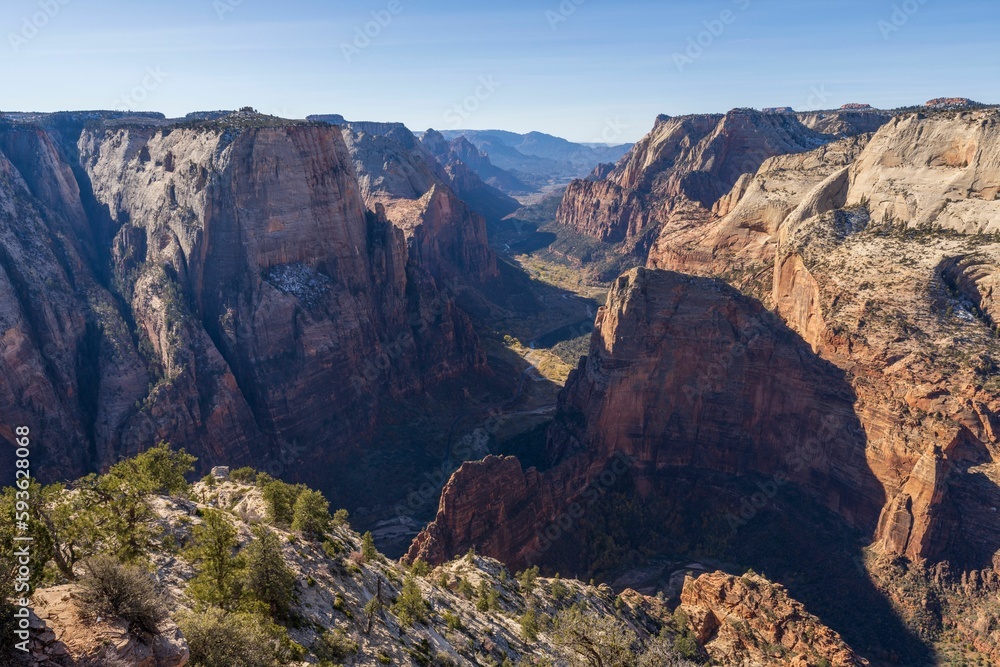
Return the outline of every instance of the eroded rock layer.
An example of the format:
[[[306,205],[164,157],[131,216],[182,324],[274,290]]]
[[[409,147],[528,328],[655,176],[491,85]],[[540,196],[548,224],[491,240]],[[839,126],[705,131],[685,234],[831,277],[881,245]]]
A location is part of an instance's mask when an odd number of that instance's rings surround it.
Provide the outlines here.
[[[302,454],[356,447],[372,430],[377,409],[385,401],[409,396],[455,375],[482,371],[486,361],[468,319],[438,285],[458,271],[487,280],[496,271],[478,221],[448,192],[431,191],[420,205],[426,222],[411,235],[365,204],[354,163],[338,127],[238,116],[204,123],[73,121],[5,124],[0,130],[0,289],[3,293],[0,406],[8,417],[0,435],[10,441],[13,424],[29,424],[47,437],[36,464],[41,477],[66,476],[104,466],[159,439],[168,439],[210,462],[254,463],[260,467],[290,447]]]
[[[499,515],[474,523],[448,513],[462,503],[446,493],[438,520],[417,543],[411,555],[462,545],[489,544],[501,558],[524,559],[546,524],[572,504],[617,453],[631,457],[637,477],[668,466],[701,467],[731,474],[774,474],[780,453],[792,452],[820,436],[824,452],[791,481],[870,535],[878,552],[978,571],[994,567],[1000,548],[1000,473],[997,468],[1000,373],[994,298],[1000,252],[994,235],[1000,220],[1000,111],[982,110],[896,117],[873,135],[843,139],[812,151],[766,160],[754,176],[743,177],[710,211],[694,211],[687,226],[664,227],[649,264],[722,277],[773,307],[782,323],[731,290],[653,272],[629,272],[615,286],[599,317],[590,355],[567,385],[549,441],[553,470],[520,472],[509,462],[478,487],[475,468],[460,472],[452,483],[493,509],[535,525],[528,539],[488,527]],[[766,330],[766,351],[752,332]],[[784,324],[797,334],[788,339]]]
[[[549,439],[549,458],[559,464],[543,473],[522,470],[516,459],[492,459],[463,467],[445,489],[437,519],[414,544],[409,556],[438,562],[474,545],[514,564],[530,563],[543,548],[545,529],[573,503],[584,498],[590,484],[609,468],[624,467],[647,493],[661,473],[685,466],[739,476],[750,474],[777,477],[784,483],[790,481],[861,528],[873,530],[884,501],[881,487],[866,464],[863,432],[854,411],[855,397],[841,370],[815,356],[803,341],[763,307],[717,281],[637,268],[619,279],[599,314],[590,352],[567,383]]]

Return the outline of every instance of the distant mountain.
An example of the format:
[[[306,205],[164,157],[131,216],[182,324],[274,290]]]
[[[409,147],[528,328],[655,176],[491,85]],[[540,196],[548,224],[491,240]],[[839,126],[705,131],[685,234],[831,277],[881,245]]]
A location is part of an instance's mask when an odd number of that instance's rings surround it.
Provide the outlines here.
[[[486,183],[506,193],[525,194],[533,191],[533,187],[525,183],[512,173],[494,165],[488,156],[464,137],[459,137],[449,142],[440,132],[429,130],[423,134],[421,141],[444,165],[459,160],[470,168]]]
[[[449,130],[440,132],[448,141],[463,137],[489,156],[490,162],[501,169],[514,173],[518,178],[538,188],[587,176],[599,164],[616,162],[632,148],[631,144],[608,146],[601,144],[580,144],[540,132],[521,134],[500,130]]]

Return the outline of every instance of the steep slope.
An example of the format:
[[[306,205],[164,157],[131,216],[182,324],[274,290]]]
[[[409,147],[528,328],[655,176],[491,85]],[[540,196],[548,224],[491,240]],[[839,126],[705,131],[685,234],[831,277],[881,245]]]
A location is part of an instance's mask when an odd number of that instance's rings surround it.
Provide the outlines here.
[[[1000,202],[995,198],[1000,177],[1000,116],[994,111],[899,117],[878,132],[858,159],[843,173],[818,187],[780,227],[773,296],[778,312],[823,355],[851,371],[860,396],[859,414],[869,434],[870,460],[886,487],[890,502],[883,515],[878,535],[882,549],[917,559],[945,560],[964,568],[992,567],[1000,536],[989,516],[1000,503],[996,427],[998,412],[995,324],[990,313],[999,249],[992,235],[1000,222]]]
[[[523,183],[515,176],[493,165],[488,156],[463,137],[459,137],[449,142],[437,131],[430,129],[421,135],[421,142],[446,168],[459,190],[465,194],[463,198],[477,200],[494,211],[492,215],[485,215],[490,222],[504,217],[520,207],[519,203],[505,193],[524,194],[532,191],[531,187]]]
[[[467,284],[482,286],[499,275],[495,256],[489,247],[484,219],[468,207],[434,170],[443,168],[432,157],[428,156],[411,133],[400,125],[388,134],[355,133],[353,129],[344,129],[344,135],[359,179],[366,204],[373,209],[382,208],[389,220],[404,232],[412,261],[428,268],[440,284]]]
[[[894,115],[893,112],[870,108],[853,108],[849,105],[838,110],[830,111],[807,112],[797,114],[800,121],[807,127],[828,136],[842,138],[875,132],[883,125],[891,120]]]
[[[316,116],[312,118],[351,129],[345,137],[358,164],[360,179],[374,179],[383,193],[406,198],[420,197],[428,191],[430,182],[446,185],[473,210],[491,222],[498,221],[519,207],[518,202],[483,180],[472,166],[464,162],[464,158],[489,161],[475,151],[463,151],[457,146],[455,150],[431,130],[419,139],[401,123],[386,123],[355,121],[346,121],[340,117]],[[380,165],[375,157],[383,153],[386,159]]]
[[[811,150],[825,142],[824,137],[801,124],[793,115],[764,113],[738,108],[723,116],[660,116],[651,132],[626,155],[603,181],[575,181],[567,191],[556,218],[559,224],[610,243],[623,243],[633,249],[647,229],[669,225],[672,213],[689,202],[708,208],[733,187],[742,174],[755,172],[766,159],[774,156]]]
[[[825,664],[838,667],[852,667],[869,663],[859,658],[836,633],[825,627],[796,601],[790,598],[782,586],[772,584],[761,576],[749,574],[739,578],[715,572],[686,581],[681,598],[683,611],[691,620],[697,639],[704,644],[710,656],[721,663],[765,664],[778,658],[791,665]]]
[[[721,276],[771,305],[821,355],[845,369],[859,398],[857,411],[866,432],[869,462],[884,486],[889,500],[876,536],[881,549],[915,559],[946,560],[964,568],[991,567],[1000,539],[987,516],[999,504],[995,425],[997,410],[993,296],[998,252],[994,237],[1000,216],[998,197],[997,111],[898,116],[873,135],[842,140],[807,154],[774,158],[739,183],[697,227],[663,231],[649,259],[650,266]]]
[[[463,255],[462,236],[436,240],[428,229],[423,244],[435,250],[411,259],[404,233],[383,217],[366,209],[353,163],[339,129],[238,114],[221,120],[165,126],[95,122],[41,127],[25,123],[3,127],[0,149],[4,155],[4,289],[8,292],[3,375],[20,384],[4,384],[3,411],[51,434],[36,465],[40,477],[63,476],[101,467],[160,438],[182,442],[206,461],[268,461],[295,447],[298,456],[316,457],[355,447],[371,434],[380,405],[424,390],[445,379],[483,369],[485,360],[467,317],[441,292],[428,269],[446,271],[454,253],[456,270],[468,270],[484,256]],[[433,230],[447,237],[454,218],[438,219],[439,202],[428,201]]]
[[[471,553],[435,568],[403,566],[365,548],[363,537],[339,522],[327,525],[321,536],[299,532],[268,518],[264,491],[257,484],[229,481],[222,472],[192,486],[186,494],[151,497],[149,523],[155,530],[148,556],[157,587],[169,601],[169,613],[152,635],[137,632],[112,614],[96,614],[81,593],[89,573],[83,564],[76,569],[83,581],[62,581],[35,591],[32,602],[29,664],[41,667],[69,664],[132,665],[139,667],[183,667],[221,642],[231,654],[237,641],[252,643],[259,654],[283,652],[282,665],[337,664],[365,667],[387,664],[461,666],[512,664],[535,665],[571,662],[594,650],[606,660],[616,644],[603,641],[615,628],[630,656],[646,656],[642,664],[692,667],[710,656],[722,667],[739,667],[744,656],[752,654],[763,667],[809,664],[847,667],[868,664],[779,587],[756,575],[732,582],[719,572],[686,581],[683,611],[673,615],[663,601],[627,590],[618,595],[608,586],[597,587],[569,579],[539,577],[536,571],[514,576],[501,563]],[[278,559],[291,576],[286,584],[271,561],[270,591],[287,590],[292,601],[289,613],[263,634],[249,635],[241,627],[249,617],[232,614],[210,634],[196,631],[224,611],[206,609],[205,593],[215,580],[196,550],[188,549],[203,536],[210,519],[229,527],[235,543],[225,548],[246,557],[267,532],[275,538]],[[726,655],[717,647],[735,635],[751,646],[762,636],[785,648],[780,655],[746,651]],[[752,589],[755,593],[739,606],[717,593],[720,586]],[[775,620],[767,603],[776,599],[781,616]],[[270,622],[266,604],[252,612]],[[804,635],[817,638],[811,645],[801,640]],[[719,612],[729,604],[732,614]]]
[[[868,143],[869,134],[829,143],[814,151],[774,157],[766,160],[756,173],[742,176],[731,192],[716,202],[711,211],[689,207],[690,216],[685,219],[678,215],[673,216],[672,224],[662,229],[649,253],[647,266],[709,276],[723,276],[734,285],[771,305],[774,258],[778,230],[786,218],[813,189],[835,174],[840,173],[855,160]]]
[[[551,231],[568,239],[553,246],[574,257],[572,235],[584,235],[608,245],[597,253],[631,257],[631,263],[645,263],[659,236],[688,235],[717,218],[712,209],[727,205],[722,200],[727,193],[747,187],[746,180],[771,158],[806,153],[840,137],[856,135],[883,124],[890,116],[880,112],[839,111],[813,115],[763,113],[739,108],[724,115],[659,117],[652,131],[609,171],[605,170],[586,180],[574,181],[567,190]],[[653,255],[662,254],[671,244],[669,237]],[[586,265],[592,256],[578,258]],[[598,261],[594,270],[604,272]],[[602,273],[601,279],[611,279]]]
[[[810,354],[806,344],[759,305],[716,282],[638,268],[619,279],[598,316],[590,353],[570,378],[548,437],[549,457],[557,465],[546,472],[523,471],[517,459],[491,459],[462,467],[445,489],[437,519],[414,543],[408,557],[440,562],[473,545],[515,566],[542,558],[547,549],[546,525],[557,522],[572,504],[587,504],[591,485],[609,470],[613,478],[628,473],[642,494],[652,493],[658,477],[672,469],[691,468],[732,475],[776,476],[795,485],[859,527],[872,531],[885,498],[864,457],[864,436],[853,410],[854,395],[840,370]]]

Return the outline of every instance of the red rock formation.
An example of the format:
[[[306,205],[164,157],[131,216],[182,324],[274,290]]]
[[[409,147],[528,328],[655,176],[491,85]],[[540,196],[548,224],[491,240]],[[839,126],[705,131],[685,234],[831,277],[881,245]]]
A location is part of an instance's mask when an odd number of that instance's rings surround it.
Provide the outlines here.
[[[520,204],[504,192],[531,192],[532,188],[510,173],[493,165],[488,156],[464,137],[458,137],[449,142],[437,131],[429,128],[421,138],[421,143],[444,167],[457,194],[491,222],[501,219],[520,208]]]
[[[739,109],[722,116],[659,117],[653,129],[613,170],[601,172],[596,178],[571,183],[556,214],[558,224],[610,244],[622,244],[621,250],[645,259],[653,238],[690,235],[716,218],[711,211],[724,216],[732,207],[732,195],[771,158],[787,155],[789,164],[774,164],[773,169],[794,169],[793,158],[834,139],[875,131],[891,117],[887,112],[858,110],[808,113],[766,113]],[[672,243],[666,239],[654,254],[662,254]]]
[[[979,104],[968,98],[956,97],[944,97],[930,100],[924,105],[932,108],[968,108]]]
[[[454,192],[472,193],[478,203],[484,203],[483,183],[460,161],[453,161],[444,166],[402,125],[390,124],[388,130],[376,127],[383,133],[370,132],[372,123],[352,124],[343,131],[360,182],[365,203],[371,208],[384,207],[387,218],[405,233],[412,262],[425,268],[441,285],[452,284],[481,287],[499,277],[496,257],[488,243],[485,220]],[[504,210],[503,216],[512,211],[517,202]],[[486,205],[491,212],[500,204]]]
[[[737,475],[754,473],[792,482],[857,525],[872,530],[885,498],[865,462],[863,435],[853,409],[854,397],[841,371],[811,355],[804,343],[759,305],[717,282],[637,268],[618,280],[598,317],[590,354],[570,377],[549,436],[550,459],[561,463],[547,472],[525,471],[511,458],[467,465],[457,473],[445,489],[437,519],[415,542],[408,557],[440,562],[475,545],[485,553],[517,566],[531,561],[544,546],[545,529],[586,493],[589,483],[622,460],[641,489],[660,472],[684,466]]]
[[[773,156],[807,151],[820,145],[826,140],[800,123],[794,114],[775,114],[746,110],[735,110],[723,116],[659,117],[652,132],[635,146],[603,180],[574,181],[568,188],[556,217],[559,224],[606,242],[624,244],[626,252],[636,250],[641,256],[648,248],[636,248],[648,234],[664,229],[683,227],[693,211],[703,214],[745,174],[755,172],[765,160]]]
[[[995,112],[924,118],[910,115],[890,121],[873,137],[848,138],[807,154],[770,159],[754,177],[741,180],[700,224],[664,230],[650,254],[650,266],[721,276],[769,304],[822,355],[846,370],[859,398],[859,416],[867,432],[869,461],[891,500],[877,533],[879,548],[916,559],[949,559],[978,567],[990,561],[1000,542],[988,517],[999,497],[995,484],[978,484],[965,470],[990,470],[996,458],[996,395],[982,387],[992,373],[993,344],[989,334],[998,313],[993,296],[1000,273],[994,244],[974,242],[975,235],[994,228],[998,212],[993,183],[997,181],[996,159],[988,147],[996,144]],[[955,335],[943,289],[962,301],[949,307],[966,311],[961,347],[969,360],[961,371],[937,345]],[[907,238],[906,228],[922,230],[920,238]],[[947,234],[933,234],[935,227],[950,230]]]
[[[379,406],[425,389],[446,378],[483,369],[485,360],[469,321],[439,289],[431,272],[494,275],[480,219],[442,192],[428,196],[412,253],[403,232],[365,206],[354,165],[339,128],[276,123],[249,123],[236,119],[191,126],[63,125],[45,130],[21,124],[0,129],[0,202],[0,289],[6,293],[2,326],[0,408],[9,418],[0,435],[10,440],[10,427],[21,422],[46,434],[35,465],[41,477],[69,476],[108,464],[161,438],[189,448],[207,465],[218,462],[261,465],[293,442],[310,443],[304,454],[356,448],[372,430]],[[111,290],[98,280],[102,256],[110,256]],[[59,136],[80,155],[61,149],[48,136]]]
[[[790,597],[783,587],[751,573],[740,578],[717,572],[686,580],[681,598],[682,608],[689,618],[698,642],[704,645],[714,662],[725,665],[762,664],[796,667],[808,667],[823,664],[839,667],[859,667],[870,663],[853,651],[838,634],[806,611],[803,605]]]

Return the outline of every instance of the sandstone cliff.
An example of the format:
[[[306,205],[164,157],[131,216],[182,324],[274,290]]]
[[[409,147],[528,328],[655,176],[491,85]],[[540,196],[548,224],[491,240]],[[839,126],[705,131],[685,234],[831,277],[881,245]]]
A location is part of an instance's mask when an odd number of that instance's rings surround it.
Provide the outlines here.
[[[755,172],[766,159],[778,155],[807,151],[824,143],[824,137],[801,124],[794,116],[762,113],[751,110],[734,110],[725,115],[688,116],[676,118],[660,116],[652,131],[631,150],[603,182],[577,181],[569,189],[557,216],[559,224],[613,243],[635,241],[647,227],[668,225],[671,212],[686,201],[709,207],[732,187],[743,174]]]
[[[774,157],[764,162],[756,173],[742,176],[731,191],[717,202],[710,211],[694,207],[686,220],[675,214],[671,224],[662,229],[649,253],[647,266],[707,276],[724,276],[728,281],[767,304],[771,305],[774,258],[778,230],[787,217],[814,188],[852,163],[868,143],[868,134],[830,143],[814,151]]]
[[[528,193],[533,189],[519,180],[516,176],[493,165],[488,155],[482,152],[464,137],[458,137],[448,142],[437,130],[429,129],[421,136],[421,143],[445,168],[456,191],[460,196],[491,222],[499,220],[520,208],[520,204],[506,193]]]
[[[392,124],[389,129],[370,127],[372,123],[349,124],[343,133],[355,166],[365,202],[370,208],[384,207],[388,219],[404,232],[412,261],[428,269],[440,284],[482,286],[499,276],[496,258],[488,243],[485,220],[455,193],[460,192],[482,195],[483,182],[468,184],[474,176],[459,162],[443,166],[404,126]]]
[[[823,356],[845,369],[859,398],[857,410],[866,433],[869,464],[884,485],[889,500],[876,535],[880,549],[917,559],[950,560],[969,568],[991,564],[1000,542],[989,516],[998,504],[995,421],[998,409],[994,341],[997,250],[993,235],[999,222],[996,111],[896,117],[873,135],[844,140],[807,154],[772,159],[751,178],[745,178],[697,224],[681,230],[664,230],[650,256],[649,265],[721,276],[769,304]]]
[[[463,270],[487,278],[493,271],[479,220],[442,194],[427,197],[417,251],[408,248],[406,234],[380,214],[367,209],[351,155],[338,128],[255,117],[197,123],[10,123],[0,130],[3,292],[2,406],[9,418],[0,435],[10,441],[13,424],[24,423],[47,434],[36,464],[38,475],[52,478],[101,467],[162,437],[183,444],[209,464],[216,460],[264,462],[301,442],[311,456],[357,446],[370,434],[379,405],[421,391],[448,377],[481,370],[486,363],[468,319],[440,289],[434,275]]]
[[[808,114],[772,114],[740,109],[721,115],[659,117],[651,133],[642,140],[611,170],[600,173],[597,178],[573,182],[568,188],[557,215],[556,234],[569,230],[616,246],[609,252],[631,255],[637,263],[645,263],[649,255],[654,264],[677,243],[684,245],[709,223],[726,214],[749,185],[751,177],[761,168],[795,181],[803,161],[796,157],[832,141],[874,131],[892,117],[886,112],[846,110]],[[850,150],[840,146],[831,150],[831,154]],[[686,258],[693,253],[681,250],[676,253]],[[771,161],[783,155],[786,161]],[[816,170],[816,163],[804,168]]]
[[[648,494],[660,475],[673,469],[692,468],[739,476],[750,474],[775,477],[793,483],[864,530],[872,531],[884,501],[881,487],[868,468],[864,453],[864,435],[853,409],[855,398],[840,369],[813,356],[803,341],[758,304],[718,282],[638,268],[619,279],[598,316],[590,353],[571,376],[560,398],[559,411],[549,434],[549,458],[557,465],[546,472],[523,471],[517,459],[493,459],[465,465],[446,486],[436,521],[415,541],[408,557],[439,562],[474,545],[514,565],[531,562],[545,552],[545,528],[588,494],[588,486],[609,469],[619,476],[627,471]]]

